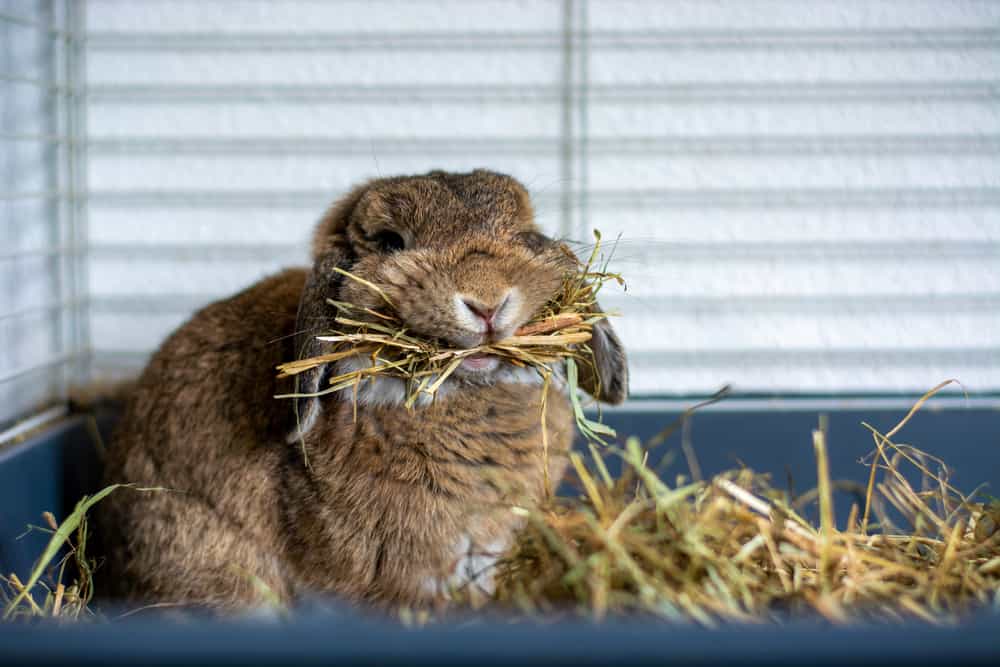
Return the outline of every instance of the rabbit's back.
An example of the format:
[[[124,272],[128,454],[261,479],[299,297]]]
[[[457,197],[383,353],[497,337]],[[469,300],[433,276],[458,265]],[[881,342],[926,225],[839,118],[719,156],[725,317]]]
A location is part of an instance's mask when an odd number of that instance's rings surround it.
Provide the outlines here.
[[[281,588],[283,577],[275,556],[281,552],[280,471],[287,448],[278,447],[291,427],[289,403],[272,398],[281,388],[275,380],[274,366],[292,357],[292,338],[299,298],[307,275],[305,270],[291,269],[264,280],[237,295],[204,308],[170,336],[152,358],[136,385],[109,449],[104,481],[165,489],[156,491],[118,490],[98,507],[100,529],[109,561],[102,579],[110,593],[132,598],[220,605],[244,603],[255,596],[252,573]]]

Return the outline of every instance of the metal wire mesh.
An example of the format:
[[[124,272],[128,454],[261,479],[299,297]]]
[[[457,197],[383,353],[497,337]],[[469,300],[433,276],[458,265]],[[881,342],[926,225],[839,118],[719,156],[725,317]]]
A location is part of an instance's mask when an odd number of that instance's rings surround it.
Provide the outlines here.
[[[4,248],[0,256],[0,424],[37,407],[65,399],[69,385],[84,378],[87,361],[86,275],[84,254],[86,234],[84,143],[81,139],[85,122],[83,75],[82,6],[69,0],[62,2],[8,3],[0,14],[2,126],[2,184],[0,188]]]
[[[438,167],[494,166],[528,181],[547,231],[587,241],[591,226],[624,238],[615,255],[631,291],[604,304],[624,311],[620,325],[635,362],[634,391],[647,395],[707,393],[726,382],[757,393],[915,391],[955,374],[979,391],[1000,387],[1000,350],[998,301],[1000,150],[995,67],[1000,49],[1000,15],[984,3],[904,0],[891,6],[784,0],[697,2],[570,0],[522,3],[474,2],[182,2],[151,19],[115,0],[98,0],[89,45],[97,64],[89,98],[102,115],[90,138],[95,187],[90,196],[99,238],[94,238],[94,324],[108,343],[98,350],[101,366],[130,368],[143,359],[151,339],[119,334],[136,318],[165,333],[196,304],[242,286],[270,268],[302,261],[311,219],[338,193],[365,176]],[[124,230],[131,218],[147,221],[142,235]],[[120,290],[120,272],[143,279]],[[179,268],[196,277],[188,284],[171,278]]]
[[[699,394],[729,382],[750,393],[887,393],[919,390],[955,374],[987,394],[1000,389],[1000,109],[1000,10],[982,2],[905,0],[888,5],[794,0],[739,1],[547,0],[539,2],[239,0],[91,0],[31,4],[37,11],[7,16],[4,30],[27,32],[54,49],[50,69],[10,66],[0,72],[3,90],[36,90],[52,123],[4,127],[3,144],[28,146],[46,155],[44,177],[3,189],[0,202],[27,227],[52,234],[0,251],[0,265],[29,262],[52,285],[5,308],[0,324],[33,318],[52,346],[37,361],[4,365],[23,385],[44,376],[49,398],[85,367],[92,337],[96,372],[132,374],[158,342],[196,308],[284,265],[302,263],[311,222],[336,195],[363,178],[386,173],[486,166],[511,172],[529,184],[546,231],[587,241],[592,226],[624,238],[615,255],[631,283],[629,293],[605,303],[626,313],[620,325],[636,367],[637,394]]]

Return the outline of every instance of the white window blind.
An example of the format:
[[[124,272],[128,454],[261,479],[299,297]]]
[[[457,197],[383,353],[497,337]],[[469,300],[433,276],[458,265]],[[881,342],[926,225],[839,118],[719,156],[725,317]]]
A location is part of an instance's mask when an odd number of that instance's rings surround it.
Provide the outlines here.
[[[628,278],[628,294],[606,297],[606,306],[623,312],[619,327],[633,359],[633,392],[644,396],[709,393],[725,383],[750,393],[880,393],[921,391],[948,377],[960,377],[974,393],[1000,390],[1000,3],[972,0],[747,0],[470,2],[457,0],[296,1],[292,0],[91,0],[87,1],[87,153],[90,321],[96,368],[103,373],[134,372],[155,345],[196,308],[285,265],[304,262],[309,231],[324,206],[354,183],[379,175],[489,166],[525,181],[536,199],[540,223],[550,232],[589,242],[592,227],[619,242],[613,265]]]

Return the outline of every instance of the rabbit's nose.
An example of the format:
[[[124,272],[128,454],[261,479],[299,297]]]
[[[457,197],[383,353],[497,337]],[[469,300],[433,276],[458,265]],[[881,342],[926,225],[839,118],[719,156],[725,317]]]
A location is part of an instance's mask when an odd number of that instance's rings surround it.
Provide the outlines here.
[[[460,322],[461,320],[470,328],[491,334],[498,326],[505,317],[505,307],[509,304],[511,296],[511,290],[507,290],[502,294],[500,299],[491,303],[487,303],[467,295],[456,295],[457,308]]]
[[[468,299],[463,299],[464,305],[475,315],[482,319],[486,324],[487,328],[491,328],[496,314],[499,309],[498,307],[488,307]]]

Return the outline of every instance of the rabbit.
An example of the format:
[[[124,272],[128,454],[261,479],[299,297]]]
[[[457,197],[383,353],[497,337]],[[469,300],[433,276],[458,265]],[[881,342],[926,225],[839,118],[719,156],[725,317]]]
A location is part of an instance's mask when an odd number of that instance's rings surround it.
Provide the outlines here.
[[[97,527],[106,546],[105,591],[133,603],[172,603],[228,612],[262,607],[262,590],[288,604],[309,595],[329,595],[374,607],[435,605],[463,588],[491,594],[496,561],[510,547],[519,523],[510,502],[538,502],[546,491],[541,416],[543,382],[538,372],[488,356],[468,358],[430,399],[406,408],[404,380],[378,376],[353,389],[315,397],[333,375],[373,363],[367,358],[350,358],[303,373],[294,380],[277,380],[275,368],[282,362],[321,354],[331,349],[315,335],[335,328],[329,298],[384,310],[379,293],[333,270],[338,267],[381,287],[410,331],[463,349],[508,337],[543,306],[574,267],[563,245],[538,231],[527,189],[510,176],[479,170],[374,179],[355,188],[326,211],[313,234],[311,270],[291,267],[196,313],[161,345],[139,378],[110,445],[104,481],[164,490],[119,489],[98,506]],[[628,373],[624,349],[608,320],[602,318],[593,328],[594,371],[581,373],[579,385],[603,402],[619,403],[626,398]],[[549,382],[547,399],[548,481],[555,486],[564,474],[575,423],[565,384]],[[276,399],[291,391],[297,399]]]

